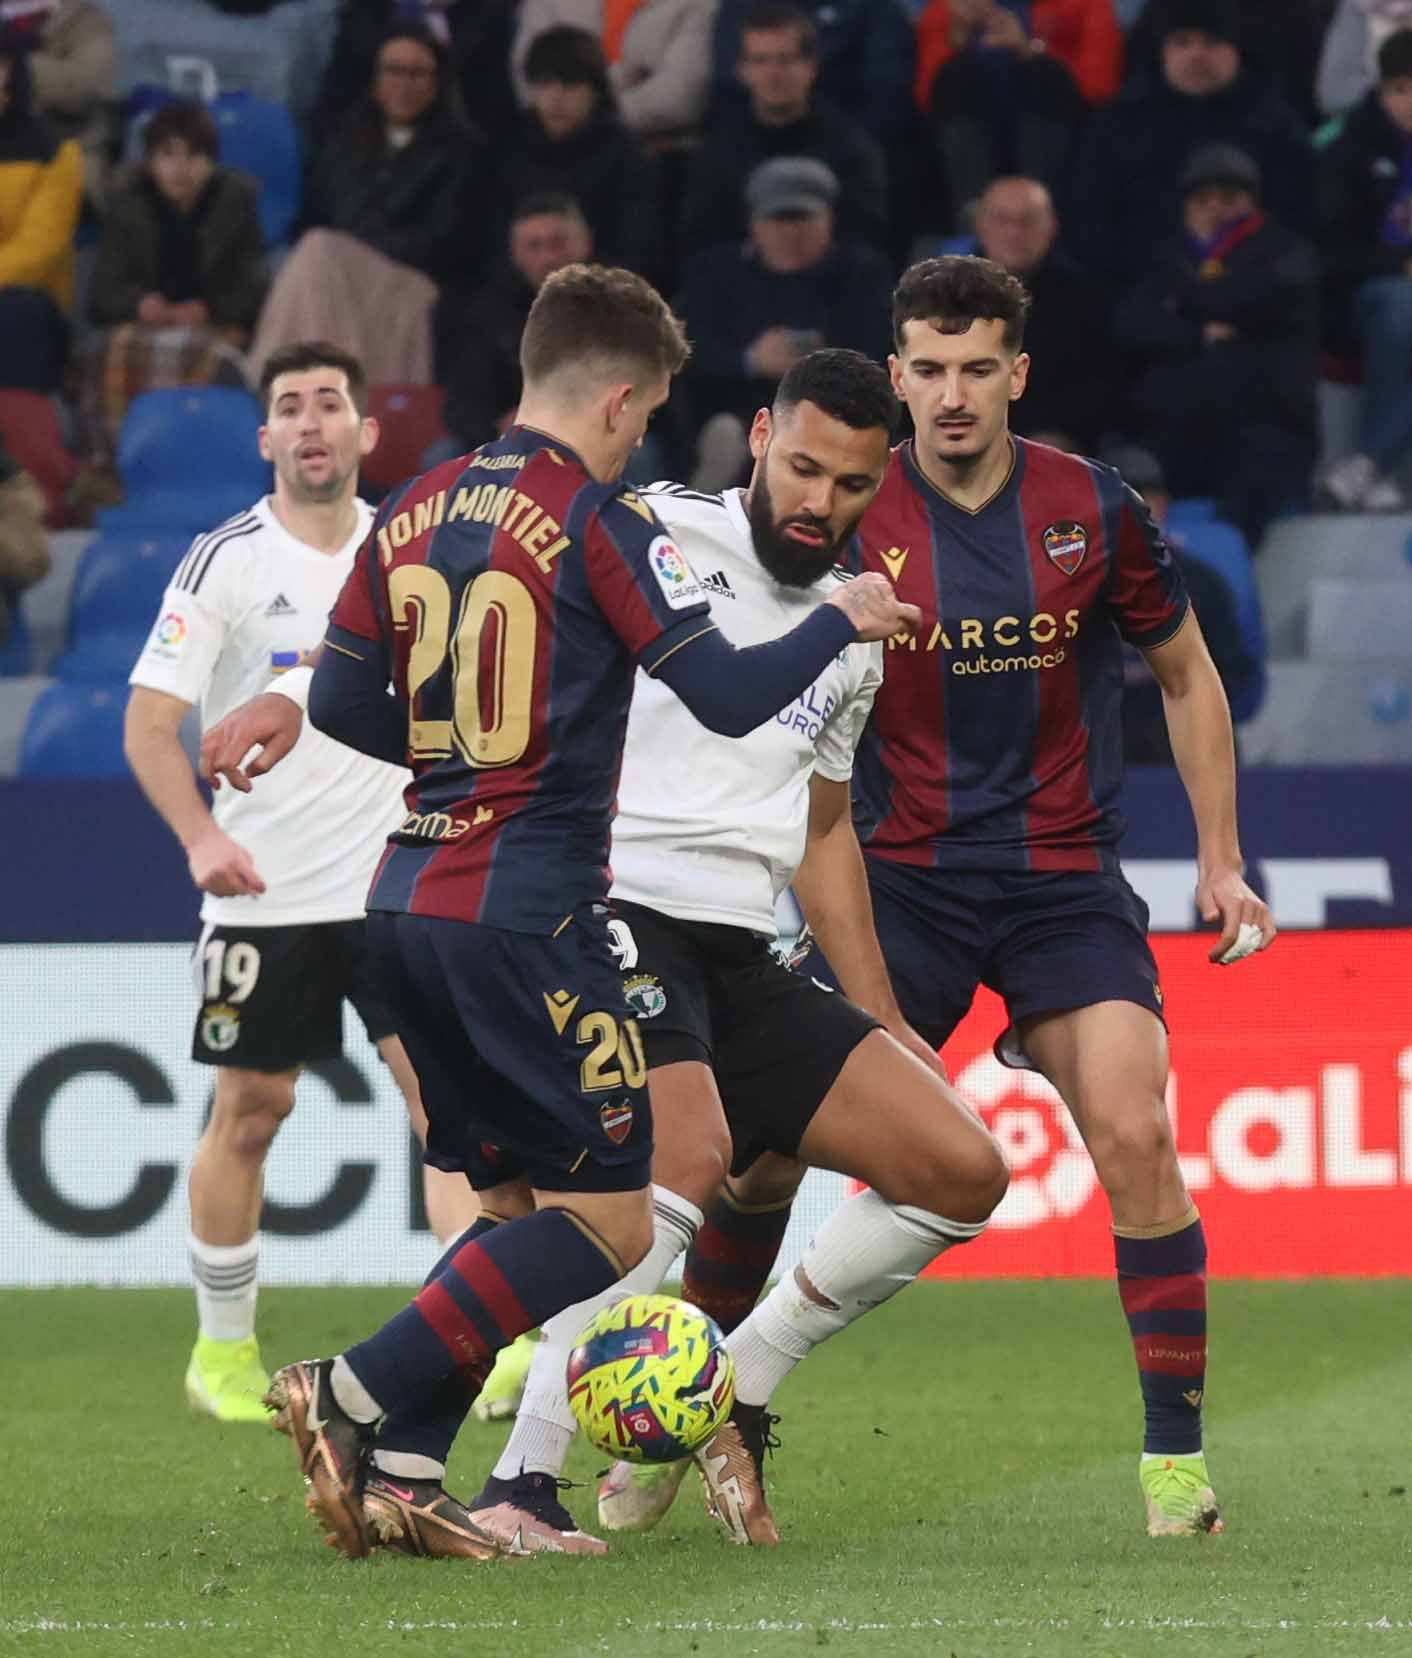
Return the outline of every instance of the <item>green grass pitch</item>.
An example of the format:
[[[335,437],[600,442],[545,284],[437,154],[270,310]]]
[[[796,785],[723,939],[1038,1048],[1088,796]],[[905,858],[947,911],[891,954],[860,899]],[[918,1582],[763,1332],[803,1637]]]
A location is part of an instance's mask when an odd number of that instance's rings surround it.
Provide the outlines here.
[[[772,1498],[785,1543],[773,1552],[733,1548],[704,1515],[694,1478],[657,1535],[618,1541],[610,1558],[466,1564],[379,1558],[346,1564],[318,1544],[286,1440],[258,1428],[226,1428],[186,1412],[180,1386],[191,1334],[191,1298],[180,1291],[0,1293],[4,1516],[0,1531],[0,1653],[283,1656],[445,1654],[446,1658],[848,1654],[942,1658],[1171,1654],[1216,1658],[1412,1654],[1412,1283],[1215,1285],[1208,1433],[1213,1478],[1229,1522],[1224,1537],[1153,1543],[1142,1534],[1135,1470],[1139,1416],[1132,1359],[1113,1287],[1096,1282],[920,1285],[820,1351],[780,1390],[783,1448],[773,1463]],[[263,1351],[272,1363],[343,1346],[402,1303],[395,1291],[284,1289],[261,1297]],[[504,1433],[471,1423],[458,1446],[449,1485],[472,1496]],[[568,1472],[588,1481],[603,1460],[578,1447]],[[568,1494],[581,1522],[592,1522],[591,1488]]]

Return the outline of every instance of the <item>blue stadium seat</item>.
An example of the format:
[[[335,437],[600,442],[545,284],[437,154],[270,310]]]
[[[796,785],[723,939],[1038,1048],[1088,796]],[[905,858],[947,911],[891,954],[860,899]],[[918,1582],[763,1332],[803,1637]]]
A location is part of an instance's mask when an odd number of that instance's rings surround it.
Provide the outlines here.
[[[49,672],[58,679],[93,681],[127,676],[155,619],[165,586],[187,549],[189,539],[182,535],[146,536],[105,532],[92,542],[81,557],[71,595],[65,648],[50,665]]]
[[[17,776],[34,778],[125,776],[127,768],[123,753],[123,721],[128,689],[120,680],[100,684],[56,683],[48,685],[33,703],[22,741]]]
[[[23,677],[32,671],[33,655],[32,639],[21,601],[17,601],[10,614],[8,632],[0,646],[0,678]]]
[[[270,489],[270,467],[258,457],[255,438],[263,417],[257,399],[238,388],[213,386],[153,390],[136,397],[128,408],[118,440],[117,463],[127,493],[124,505],[105,509],[98,514],[99,529],[197,533],[242,510]]]
[[[1184,555],[1199,562],[1223,580],[1233,594],[1242,635],[1253,658],[1260,664],[1260,671],[1247,686],[1230,688],[1232,713],[1237,721],[1249,720],[1258,710],[1265,695],[1267,648],[1262,608],[1250,550],[1242,533],[1232,525],[1213,518],[1194,515],[1185,522],[1176,522],[1169,516],[1168,524]]]
[[[258,211],[261,228],[267,249],[287,244],[302,201],[302,159],[298,132],[287,108],[240,93],[222,93],[210,106],[220,134],[220,159],[224,165],[240,169],[254,177],[259,185]]]

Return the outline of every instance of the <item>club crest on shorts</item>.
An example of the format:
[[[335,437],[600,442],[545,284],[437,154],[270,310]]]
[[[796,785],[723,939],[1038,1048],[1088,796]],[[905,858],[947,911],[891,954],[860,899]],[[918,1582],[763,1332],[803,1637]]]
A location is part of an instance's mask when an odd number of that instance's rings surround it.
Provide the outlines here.
[[[203,1044],[214,1052],[224,1052],[233,1047],[239,1037],[239,1010],[227,1004],[217,1004],[208,1008],[201,1019],[200,1032]]]
[[[623,987],[625,997],[641,1019],[649,1019],[658,1015],[665,1009],[667,1002],[665,991],[657,975],[642,973],[624,980]]]
[[[1083,525],[1074,521],[1062,521],[1052,524],[1043,531],[1041,539],[1044,550],[1053,564],[1066,576],[1073,576],[1083,563],[1087,549],[1087,533]]]
[[[631,1132],[634,1114],[634,1108],[630,1099],[625,1098],[619,1101],[605,1103],[599,1108],[600,1120],[604,1133],[614,1144],[623,1144]]]

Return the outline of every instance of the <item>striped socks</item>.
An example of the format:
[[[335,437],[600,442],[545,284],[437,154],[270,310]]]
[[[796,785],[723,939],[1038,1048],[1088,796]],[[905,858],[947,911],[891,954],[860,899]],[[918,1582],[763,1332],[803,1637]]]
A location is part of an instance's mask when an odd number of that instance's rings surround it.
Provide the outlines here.
[[[697,1233],[685,1265],[681,1297],[708,1314],[727,1335],[748,1317],[772,1272],[789,1224],[793,1200],[757,1207],[742,1205],[724,1187]]]
[[[258,1234],[245,1243],[229,1246],[208,1244],[189,1233],[189,1255],[197,1303],[200,1336],[204,1339],[227,1341],[247,1340],[254,1335],[257,1296]]]
[[[1207,1348],[1206,1242],[1198,1213],[1194,1205],[1178,1221],[1159,1228],[1114,1228],[1119,1293],[1132,1336],[1145,1412],[1144,1452],[1171,1455],[1190,1454],[1202,1450],[1202,1416]]]

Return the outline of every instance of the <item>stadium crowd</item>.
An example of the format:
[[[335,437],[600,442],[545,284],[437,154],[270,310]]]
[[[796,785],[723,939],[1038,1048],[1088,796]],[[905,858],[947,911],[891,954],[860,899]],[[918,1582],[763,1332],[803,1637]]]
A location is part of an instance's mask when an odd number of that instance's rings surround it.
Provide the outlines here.
[[[591,256],[645,273],[680,307],[694,357],[642,463],[714,490],[742,475],[748,417],[795,361],[822,343],[886,353],[888,290],[907,261],[935,251],[981,251],[1024,278],[1035,296],[1029,341],[1037,365],[1015,429],[1088,454],[1139,444],[1173,496],[1205,499],[1256,548],[1273,518],[1311,506],[1397,510],[1412,435],[1412,7],[1395,0],[154,0],[0,0],[0,435],[14,448],[11,391],[43,395],[58,412],[49,522],[79,524],[123,487],[112,466],[124,415],[135,395],[158,386],[253,383],[269,353],[294,338],[328,337],[363,358],[374,384],[404,389],[418,457],[469,448],[504,429],[520,396],[515,345],[535,289],[559,265]],[[1364,385],[1356,449],[1319,465],[1320,376]]]

